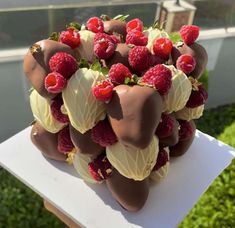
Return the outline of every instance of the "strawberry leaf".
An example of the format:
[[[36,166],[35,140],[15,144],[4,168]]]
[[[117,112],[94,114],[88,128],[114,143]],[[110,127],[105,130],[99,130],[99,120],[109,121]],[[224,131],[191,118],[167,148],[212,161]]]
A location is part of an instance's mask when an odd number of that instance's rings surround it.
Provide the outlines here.
[[[92,64],[90,68],[95,71],[97,71],[101,72],[102,68],[102,67],[98,59],[97,58],[93,64]]]
[[[51,33],[51,35],[49,36],[49,40],[58,41],[59,41],[59,36],[61,35],[57,32],[55,32]]]
[[[72,28],[79,31],[81,30],[81,25],[79,23],[75,22],[71,22],[67,27],[66,25],[67,30],[68,28]]]
[[[109,71],[109,68],[107,67],[103,67],[102,66],[101,71],[103,74],[103,75],[107,75]]]
[[[130,15],[118,15],[114,17],[113,20],[119,20],[125,22],[126,20],[129,16]]]
[[[89,68],[90,67],[88,61],[86,59],[82,58],[79,63],[79,68]]]

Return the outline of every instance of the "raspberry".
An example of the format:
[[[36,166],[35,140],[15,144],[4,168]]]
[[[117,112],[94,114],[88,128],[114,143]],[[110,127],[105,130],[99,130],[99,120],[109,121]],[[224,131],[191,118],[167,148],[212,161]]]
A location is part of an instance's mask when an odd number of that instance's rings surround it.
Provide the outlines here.
[[[129,53],[128,60],[131,67],[136,71],[140,73],[145,70],[149,67],[150,58],[151,54],[148,49],[147,47],[143,46],[137,46],[133,48],[132,48]]]
[[[52,100],[50,107],[52,116],[58,121],[62,123],[69,123],[69,119],[68,115],[62,113],[61,110],[61,106],[63,105],[63,101],[61,97],[62,96],[58,96]]]
[[[91,134],[92,140],[96,143],[97,143],[103,147],[109,146],[117,142],[117,138],[108,120],[109,119],[106,119],[102,121],[99,121],[97,125],[93,128],[92,127]]]
[[[174,124],[175,122],[172,116],[171,115],[162,113],[160,122],[156,130],[156,135],[157,135],[159,139],[165,138],[169,136],[173,133]]]
[[[194,108],[199,106],[205,104],[208,98],[208,94],[204,87],[200,84],[199,86],[198,84],[197,90],[192,90],[191,94],[188,101],[187,100],[186,107],[190,108]]]
[[[110,69],[108,74],[111,81],[114,85],[123,84],[125,80],[125,78],[130,78],[131,80],[132,75],[128,68],[122,64],[120,63],[116,63],[118,64],[113,64]]]
[[[95,98],[100,101],[109,101],[111,99],[113,91],[113,87],[114,87],[112,83],[106,80],[102,81],[101,81],[97,83],[93,88],[92,86],[92,93]]]
[[[74,148],[74,146],[71,140],[70,136],[69,127],[67,126],[65,127],[61,130],[59,131],[58,136],[58,151],[59,151],[63,153],[67,153],[71,152]]]
[[[170,54],[172,50],[173,45],[171,40],[165,37],[160,37],[162,38],[155,39],[153,46],[153,50],[155,54],[156,55],[165,60],[167,60],[168,59]]]
[[[111,175],[112,171],[112,167],[105,154],[104,152],[102,155],[101,153],[98,157],[88,164],[88,169],[92,177],[97,181],[101,181],[106,179]]]
[[[190,121],[182,120],[178,120],[179,124],[180,124],[179,135],[179,141],[181,141],[189,139],[191,136],[192,138],[193,132],[193,127],[191,122]]]
[[[109,39],[107,38],[102,38],[98,40],[94,43],[94,52],[97,57],[101,59],[107,59],[111,57],[114,53],[116,46],[116,45],[111,37]]]
[[[94,41],[95,44],[98,40],[99,41],[103,39],[106,39],[114,43],[115,44],[116,43],[116,39],[115,38],[117,37],[113,36],[112,34],[112,36],[104,33],[96,33],[93,41]],[[113,37],[114,37],[115,37],[114,39]]]
[[[186,74],[189,74],[195,69],[196,63],[195,59],[190,55],[188,54],[184,54],[182,55],[177,59],[176,64],[177,69],[181,70],[182,71]]]
[[[153,166],[153,171],[157,171],[158,170],[162,167],[169,161],[169,157],[167,151],[163,148],[159,148],[159,151],[156,163],[154,167]]]
[[[140,31],[136,30],[132,30],[127,34],[126,39],[126,44],[132,44],[138,46],[146,46],[148,42],[148,38]]]
[[[78,31],[74,29],[70,28],[69,27],[67,31],[62,31],[60,34],[60,42],[65,44],[69,46],[73,49],[77,48],[80,44],[80,35]]]
[[[143,28],[143,23],[140,19],[136,18],[137,19],[134,19],[130,21],[126,24],[126,29],[127,33],[131,31],[132,30],[137,30],[142,32]]]
[[[166,61],[164,59],[160,58],[160,57],[155,55],[151,55],[150,58],[150,64],[149,62],[150,66],[154,66],[158,64],[162,64]]]
[[[71,55],[67,53],[63,52],[58,52],[50,58],[49,63],[50,69],[51,71],[55,71],[59,73],[65,77],[67,79],[68,79],[75,73],[78,68],[78,66],[75,58]]]
[[[95,33],[99,33],[98,32],[102,33],[104,30],[104,26],[103,22],[100,18],[96,17],[93,17],[89,19],[86,24],[86,28],[91,31]]]
[[[200,28],[198,26],[192,25],[185,25],[181,27],[180,32],[181,37],[185,44],[186,43],[188,45],[192,45],[198,37],[199,36],[199,32]]]
[[[171,78],[172,78],[172,74],[170,70],[168,68],[161,64],[159,64],[151,68],[146,72],[142,78],[142,82],[143,82],[152,86],[154,86],[161,95],[166,95],[171,87],[172,83]]]
[[[60,93],[66,86],[67,85],[67,81],[60,73],[56,72],[51,72],[53,73],[50,73],[45,77],[44,84],[47,91],[51,93]]]
[[[110,36],[115,44],[121,43],[120,37],[119,37],[115,35],[110,35]]]

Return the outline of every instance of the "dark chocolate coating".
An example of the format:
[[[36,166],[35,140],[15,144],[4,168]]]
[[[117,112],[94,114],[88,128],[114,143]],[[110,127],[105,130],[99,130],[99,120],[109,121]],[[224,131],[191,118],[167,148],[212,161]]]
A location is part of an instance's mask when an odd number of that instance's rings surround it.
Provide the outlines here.
[[[111,58],[110,58],[106,60],[105,61],[106,66],[110,67],[109,68],[114,64],[121,63],[130,69],[131,69],[130,64],[129,66],[128,58],[129,52],[131,49],[132,48],[123,43],[118,43],[120,44],[117,44],[115,51]]]
[[[181,156],[182,155],[187,152],[187,151],[191,145],[194,139],[196,130],[196,126],[193,120],[189,121],[191,122],[193,128],[193,132],[192,136],[188,139],[180,141],[175,145],[171,147],[169,147],[170,152],[170,156],[173,157]]]
[[[37,122],[35,122],[31,130],[31,140],[36,147],[41,151],[44,156],[54,160],[61,161],[66,161],[66,155],[58,151],[57,144],[58,146],[58,133],[51,133],[47,131]]]
[[[163,138],[159,138],[159,144],[160,144],[164,147],[169,146],[173,146],[177,144],[179,140],[179,136],[178,131],[179,133],[178,129],[179,125],[176,119],[175,118],[174,114],[172,114],[174,113],[170,114],[174,120],[173,132],[172,133],[170,136]]]
[[[124,40],[125,38],[127,33],[126,32],[126,23],[122,21],[118,20],[110,20],[102,22],[104,23],[104,31],[109,34],[112,35],[113,33],[117,33],[123,36]]]
[[[91,130],[88,131],[83,134],[78,131],[71,125],[70,126],[70,136],[73,143],[76,147],[80,153],[84,154],[88,154],[97,155],[97,156],[105,150],[105,148],[94,142],[91,137]]]
[[[162,99],[158,92],[152,88],[145,86],[140,86],[136,85],[132,86],[120,85],[115,87],[112,99],[107,105],[107,112],[110,123],[119,141],[126,145],[135,147],[141,149],[146,148],[150,143],[161,118],[162,108]]]
[[[73,55],[73,50],[68,46],[64,44],[54,41],[50,40],[43,40],[36,43],[40,45],[41,49],[36,52],[32,54],[29,50],[24,59],[23,65],[23,69],[25,74],[31,83],[32,85],[37,91],[40,95],[46,98],[52,98],[56,96],[56,94],[49,93],[45,88],[44,84],[44,80],[48,73],[50,72],[49,63],[50,58],[57,52],[65,52],[70,54]]]
[[[192,55],[195,59],[196,63],[196,66],[193,72],[192,71],[189,75],[197,79],[200,78],[200,77],[205,69],[208,61],[208,56],[206,51],[202,45],[195,43],[192,45],[188,46],[185,44],[179,47],[174,46],[171,53],[172,57],[173,64],[175,65],[177,60],[180,55],[184,54],[188,54]]]
[[[115,199],[120,203],[122,207],[129,211],[135,212],[140,210],[144,205],[147,199],[149,191],[149,179],[147,178],[141,181],[135,181],[132,179],[127,178],[121,175],[117,170],[113,168],[113,171],[111,175],[106,181],[107,186],[109,190]]]

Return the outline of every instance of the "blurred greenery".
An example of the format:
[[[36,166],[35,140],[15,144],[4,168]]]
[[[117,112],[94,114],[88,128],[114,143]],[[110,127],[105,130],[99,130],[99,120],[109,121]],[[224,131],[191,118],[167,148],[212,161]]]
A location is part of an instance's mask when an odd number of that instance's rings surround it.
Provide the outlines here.
[[[49,227],[64,227],[64,225],[54,216],[45,210],[41,199],[39,196],[3,169],[0,169],[0,228],[10,227],[14,228]],[[200,199],[187,216],[179,226],[180,228],[201,227],[235,227],[235,161],[233,161],[231,165],[218,177],[216,179],[206,192]],[[234,147],[235,147],[235,104],[232,104],[205,111],[203,117],[196,121],[198,129],[215,137]]]
[[[229,167],[224,170],[219,177],[216,178],[216,179],[206,192],[200,199],[180,225],[179,228],[202,227],[221,227],[225,228],[230,227],[235,227],[235,160],[233,160]],[[197,128],[204,132],[205,132],[230,145],[235,147],[235,104],[232,105],[222,106],[215,109],[205,111],[203,117],[197,121]]]

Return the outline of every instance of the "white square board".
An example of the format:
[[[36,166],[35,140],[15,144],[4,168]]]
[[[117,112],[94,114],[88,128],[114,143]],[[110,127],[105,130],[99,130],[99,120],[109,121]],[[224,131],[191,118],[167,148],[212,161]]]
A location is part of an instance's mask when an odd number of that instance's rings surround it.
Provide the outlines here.
[[[100,185],[88,185],[80,178],[72,166],[62,163],[46,159],[30,141],[30,126],[24,130],[1,144],[0,145],[0,165],[5,168],[40,195],[47,200],[80,225],[84,227],[100,228],[109,227],[115,228],[136,227],[154,228],[161,227],[168,228],[176,227],[197,201],[201,194],[203,194],[212,182],[231,162],[235,155],[235,150],[214,138],[197,130],[195,139],[188,152],[184,155],[171,161],[169,174],[166,179],[159,184],[151,186],[149,197],[143,209],[136,213],[131,213],[124,210],[114,200],[104,184]]]

